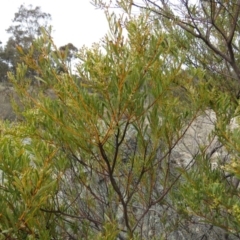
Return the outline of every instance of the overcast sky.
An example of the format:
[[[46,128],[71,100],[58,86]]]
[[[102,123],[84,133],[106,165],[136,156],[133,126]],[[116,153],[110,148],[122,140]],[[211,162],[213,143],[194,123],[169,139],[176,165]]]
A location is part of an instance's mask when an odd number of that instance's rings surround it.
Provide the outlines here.
[[[66,44],[70,42],[79,48],[83,45],[91,46],[92,43],[98,41],[107,33],[108,29],[108,24],[105,17],[104,12],[95,8],[94,6],[90,4],[90,0],[22,0],[8,0],[1,4],[0,13],[0,39],[4,44],[10,35],[7,35],[5,30],[11,25],[11,21],[14,17],[14,13],[16,13],[21,4],[25,3],[26,7],[30,4],[34,6],[40,6],[43,12],[50,13],[52,17],[51,26],[52,24],[54,30],[53,35],[54,40],[58,47]]]

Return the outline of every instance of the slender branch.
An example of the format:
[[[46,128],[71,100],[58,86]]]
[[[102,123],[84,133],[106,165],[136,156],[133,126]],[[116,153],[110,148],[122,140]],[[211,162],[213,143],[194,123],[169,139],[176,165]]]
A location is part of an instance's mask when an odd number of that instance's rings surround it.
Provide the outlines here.
[[[110,162],[103,147],[102,143],[100,143],[98,144],[100,151],[101,155],[103,159],[107,165],[109,174],[110,181],[114,190],[117,194],[119,198],[121,205],[122,203],[123,210],[123,214],[126,226],[130,235],[131,238],[132,236],[132,232],[129,221],[128,217],[127,206],[126,202],[124,201],[124,197],[113,175],[112,169],[110,163]]]
[[[133,6],[146,10],[149,10],[154,13],[164,18],[174,22],[174,23],[193,36],[197,38],[202,40],[214,53],[218,55],[229,63],[233,69],[237,76],[237,79],[240,83],[240,70],[236,62],[233,49],[234,47],[232,41],[238,25],[238,19],[240,12],[240,0],[236,4],[236,8],[235,13],[231,16],[232,22],[229,34],[223,31],[216,23],[216,21],[220,13],[223,9],[228,12],[228,15],[231,15],[231,12],[223,4],[219,3],[220,5],[219,9],[216,11],[215,7],[217,7],[215,2],[210,3],[211,5],[211,26],[207,27],[206,35],[204,35],[199,28],[195,18],[192,14],[192,12],[189,6],[189,1],[182,1],[182,4],[185,8],[187,12],[187,16],[190,20],[190,22],[183,21],[177,16],[169,11],[169,6],[164,5],[162,1],[163,7],[150,0],[146,0],[146,6],[142,6],[136,3],[132,3]],[[213,44],[210,39],[210,33],[212,25],[223,38],[226,43],[226,51],[225,53],[220,49]],[[206,16],[206,10],[203,5],[202,8]],[[204,19],[198,19],[202,24]]]
[[[236,3],[237,7],[237,8],[232,20],[232,23],[231,21],[230,26],[232,26],[230,30],[229,37],[228,35],[227,42],[228,44],[232,43],[233,37],[234,37],[234,33],[235,33],[238,22],[238,18],[240,13],[240,0],[238,0],[237,5]]]

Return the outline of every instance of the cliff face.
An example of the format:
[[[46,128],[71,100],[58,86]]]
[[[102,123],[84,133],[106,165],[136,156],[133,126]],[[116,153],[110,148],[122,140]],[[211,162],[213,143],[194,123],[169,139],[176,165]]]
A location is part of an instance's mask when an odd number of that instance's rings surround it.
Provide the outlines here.
[[[183,137],[174,148],[171,155],[171,161],[173,166],[190,167],[194,162],[194,160],[197,154],[203,154],[209,159],[212,169],[216,169],[219,165],[223,165],[229,161],[230,157],[230,153],[226,149],[219,141],[216,135],[215,130],[216,120],[216,113],[212,110],[206,110],[203,114],[197,117],[187,128],[187,130]],[[228,129],[232,131],[239,127],[238,118],[235,117],[231,119]]]
[[[188,126],[187,125],[187,130],[183,138],[181,139],[173,150],[172,157],[171,159],[173,163],[179,165],[183,167],[190,165],[196,155],[199,153],[200,149],[206,153],[211,159],[211,164],[213,168],[216,167],[218,157],[224,159],[226,156],[226,154],[213,131],[215,126],[216,119],[216,115],[214,111],[210,110],[206,110],[205,113],[199,116]]]

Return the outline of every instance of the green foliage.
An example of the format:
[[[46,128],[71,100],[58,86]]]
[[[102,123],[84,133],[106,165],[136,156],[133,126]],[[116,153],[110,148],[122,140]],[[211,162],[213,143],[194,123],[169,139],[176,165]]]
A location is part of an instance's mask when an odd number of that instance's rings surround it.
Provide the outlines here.
[[[152,15],[147,12],[132,17],[130,6],[122,0],[122,7],[127,13],[121,17],[107,12],[110,31],[101,42],[89,48],[82,47],[77,55],[79,61],[74,75],[67,64],[68,50],[58,49],[47,32],[33,42],[27,51],[19,47],[23,62],[17,66],[16,74],[9,73],[9,78],[20,98],[22,106],[17,110],[22,122],[1,124],[0,146],[2,153],[0,160],[1,179],[0,190],[0,231],[2,238],[21,239],[117,239],[165,239],[179,231],[186,231],[184,223],[194,221],[207,223],[235,234],[239,233],[239,190],[230,183],[228,173],[233,177],[239,178],[238,156],[240,144],[238,126],[233,129],[229,125],[234,117],[239,118],[238,101],[227,91],[219,92],[219,84],[213,83],[223,78],[215,74],[208,75],[208,71],[201,65],[191,65],[185,50],[179,46],[184,39],[195,40],[168,31],[155,21],[149,21]],[[198,143],[197,153],[192,154],[189,163],[180,167],[180,161],[174,166],[174,151],[188,136],[197,121],[206,111],[214,111],[217,120],[212,122],[214,130],[203,143]],[[214,170],[211,166],[213,159],[208,150],[215,137],[224,146],[223,151],[230,155],[225,162],[221,159],[217,159],[217,166]],[[28,72],[33,71],[37,74],[36,79],[42,83],[33,89]],[[189,153],[193,150],[186,143]],[[197,142],[198,138],[197,133],[193,140]]]
[[[237,233],[239,230],[239,215],[238,211],[239,197],[235,188],[225,181],[224,176],[222,173],[223,169],[212,169],[208,162],[208,159],[196,159],[201,163],[196,164],[195,168],[183,173],[185,179],[183,183],[180,184],[178,190],[173,195],[179,210],[182,214],[186,215],[190,219],[194,217],[199,221],[212,224],[232,233]]]
[[[150,209],[164,206],[164,199],[178,177],[169,175],[170,168],[168,163],[168,158],[172,148],[183,137],[182,128],[206,105],[196,95],[207,94],[205,85],[194,86],[189,72],[188,82],[184,81],[181,66],[184,56],[178,55],[177,50],[168,35],[147,22],[148,15],[141,15],[125,21],[125,28],[128,33],[128,40],[124,37],[122,24],[125,19],[119,19],[114,15],[109,16],[111,34],[105,37],[102,43],[94,45],[91,49],[82,48],[79,53],[79,63],[77,69],[77,74],[81,81],[69,72],[61,73],[54,69],[51,61],[55,61],[56,65],[61,64],[61,55],[54,46],[50,37],[45,33],[43,37],[34,42],[29,52],[23,57],[25,65],[18,65],[17,76],[9,75],[17,91],[22,95],[22,99],[25,109],[22,114],[28,130],[28,138],[40,141],[43,146],[35,146],[36,151],[32,155],[38,159],[39,153],[46,157],[48,147],[53,147],[54,156],[49,169],[55,173],[49,175],[56,180],[58,191],[54,190],[53,186],[45,183],[47,195],[51,199],[37,198],[39,204],[35,211],[41,211],[51,219],[55,219],[54,229],[60,233],[74,236],[82,232],[81,238],[84,239],[91,235],[110,239],[109,229],[116,229],[110,233],[112,238],[124,235],[129,238],[139,237],[139,232],[145,222],[152,218]],[[39,73],[38,77],[42,82],[42,89],[36,89],[35,93],[30,92],[26,77],[27,68],[33,69]],[[39,61],[33,63],[33,51],[40,52]],[[145,239],[151,229],[143,231],[141,237]],[[52,97],[46,97],[46,90],[50,90],[54,93]],[[41,203],[48,200],[48,206]],[[197,75],[201,78],[200,71]]]
[[[51,225],[51,221],[45,213],[40,211],[41,207],[48,206],[51,197],[50,193],[55,192],[58,177],[53,175],[55,171],[52,162],[56,154],[56,149],[54,149],[48,144],[44,144],[40,142],[36,142],[27,138],[28,134],[26,127],[20,124],[14,125],[13,124],[1,123],[1,150],[2,152],[0,161],[1,181],[1,198],[0,202],[1,208],[1,212],[0,217],[1,221],[0,228],[2,237],[14,239],[25,239],[49,237],[55,230],[47,227]]]

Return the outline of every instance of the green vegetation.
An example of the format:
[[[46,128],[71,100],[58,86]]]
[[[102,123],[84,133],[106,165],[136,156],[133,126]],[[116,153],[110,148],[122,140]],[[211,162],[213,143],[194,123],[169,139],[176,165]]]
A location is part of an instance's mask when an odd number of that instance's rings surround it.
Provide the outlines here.
[[[142,11],[136,15],[130,14],[135,1],[122,0],[116,5],[125,12],[120,17],[105,11],[109,22],[109,34],[91,48],[82,48],[76,53],[75,47],[69,44],[58,49],[54,44],[48,31],[43,29],[41,37],[34,36],[29,47],[19,44],[17,48],[19,59],[16,70],[8,73],[8,78],[18,96],[20,104],[12,102],[20,121],[10,122],[1,122],[0,154],[0,239],[205,239],[240,239],[240,207],[238,181],[240,174],[239,161],[240,145],[238,119],[239,113],[238,54],[238,28],[240,5],[239,1],[217,2],[211,1],[197,5],[189,5],[187,1],[181,1],[190,16],[184,23],[180,16],[175,16],[170,4],[155,5],[152,1],[144,1],[145,5],[141,5]],[[70,66],[71,58],[76,56],[78,60],[75,73]],[[93,3],[108,10],[108,4],[97,0]],[[204,21],[210,17],[212,27]],[[208,33],[204,41],[204,31]],[[205,138],[200,139],[201,131]],[[34,80],[39,83],[33,86]]]

